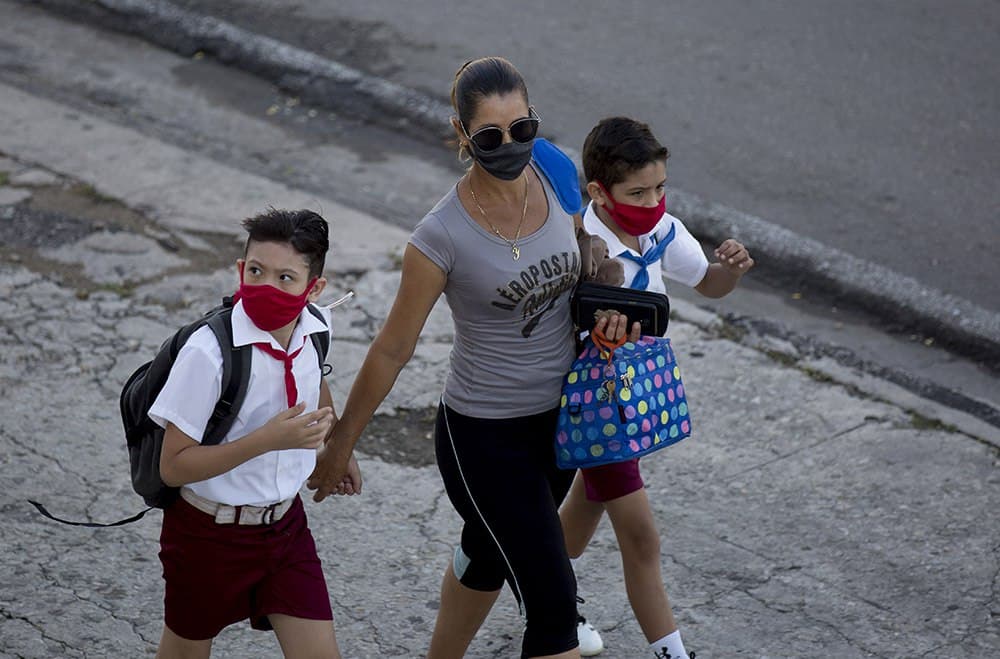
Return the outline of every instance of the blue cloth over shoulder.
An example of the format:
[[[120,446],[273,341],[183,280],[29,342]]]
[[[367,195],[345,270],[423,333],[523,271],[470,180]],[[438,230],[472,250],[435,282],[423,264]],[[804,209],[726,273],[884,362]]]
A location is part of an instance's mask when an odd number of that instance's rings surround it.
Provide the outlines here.
[[[555,191],[560,204],[564,211],[571,215],[581,212],[583,205],[578,172],[574,163],[566,154],[553,144],[544,138],[535,138],[532,155],[535,162],[549,181]]]

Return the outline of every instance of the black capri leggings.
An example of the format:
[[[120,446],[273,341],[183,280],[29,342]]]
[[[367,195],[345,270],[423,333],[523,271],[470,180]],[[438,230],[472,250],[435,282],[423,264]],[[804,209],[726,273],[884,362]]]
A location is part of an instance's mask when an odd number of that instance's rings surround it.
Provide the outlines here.
[[[518,601],[527,623],[522,644],[522,658],[562,653],[577,646],[576,582],[566,551],[557,507],[568,491],[575,472],[557,469],[553,444],[558,410],[522,417],[503,419],[484,419],[462,415],[440,403],[435,436],[437,461],[448,496],[464,522],[460,547],[455,551],[454,572],[464,586],[481,591],[498,591],[506,579]]]

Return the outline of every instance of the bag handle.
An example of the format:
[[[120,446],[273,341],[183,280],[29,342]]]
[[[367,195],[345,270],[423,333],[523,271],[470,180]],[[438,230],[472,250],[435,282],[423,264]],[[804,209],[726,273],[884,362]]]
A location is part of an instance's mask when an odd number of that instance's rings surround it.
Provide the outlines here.
[[[595,328],[590,333],[591,339],[596,346],[603,351],[608,352],[608,361],[610,362],[616,349],[624,345],[628,340],[627,335],[623,335],[616,341],[610,340],[602,331]]]

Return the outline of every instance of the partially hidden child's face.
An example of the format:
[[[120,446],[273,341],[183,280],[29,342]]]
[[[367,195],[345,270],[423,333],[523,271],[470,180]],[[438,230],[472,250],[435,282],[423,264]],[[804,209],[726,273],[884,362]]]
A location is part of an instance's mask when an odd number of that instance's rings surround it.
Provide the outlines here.
[[[665,193],[666,171],[666,163],[662,160],[658,160],[628,174],[624,180],[611,186],[610,193],[613,198],[611,205],[616,201],[626,204],[647,207],[654,207],[658,204]]]
[[[243,284],[248,285],[270,285],[292,295],[298,296],[303,293],[311,280],[308,263],[304,256],[295,250],[290,244],[281,242],[263,242],[251,241],[247,248],[246,258],[237,261],[237,267],[243,269]],[[319,278],[307,297],[308,302],[316,302],[325,284],[325,278]]]

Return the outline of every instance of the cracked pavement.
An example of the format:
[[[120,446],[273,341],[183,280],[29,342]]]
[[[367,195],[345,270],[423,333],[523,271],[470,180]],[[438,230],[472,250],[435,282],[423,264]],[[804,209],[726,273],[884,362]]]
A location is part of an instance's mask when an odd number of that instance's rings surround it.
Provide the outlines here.
[[[240,219],[266,205],[318,208],[331,223],[335,239],[327,265],[332,299],[351,288],[357,297],[334,313],[331,387],[340,405],[396,290],[398,256],[408,233],[350,205],[344,184],[333,185],[329,197],[267,172],[208,157],[162,135],[0,82],[0,504],[6,522],[0,526],[0,657],[151,657],[161,629],[162,593],[157,543],[160,515],[155,511],[136,524],[106,530],[62,526],[38,516],[26,499],[40,500],[57,516],[109,522],[139,511],[142,502],[131,491],[117,404],[119,388],[133,368],[150,357],[170,331],[210,306],[234,286]],[[702,657],[994,657],[1000,645],[998,590],[1000,567],[1000,455],[996,438],[943,423],[940,407],[925,399],[889,400],[854,370],[783,358],[780,345],[679,300],[670,333],[684,376],[695,428],[693,437],[643,460],[644,475],[662,537],[664,578],[687,644]],[[450,348],[452,325],[443,301],[427,323],[420,347],[358,447],[366,483],[362,496],[306,504],[332,597],[337,633],[345,657],[415,657],[425,652],[436,612],[439,582],[461,528],[435,469],[429,431]],[[585,614],[603,634],[608,658],[640,657],[646,648],[626,600],[614,535],[605,519],[577,568]],[[518,656],[521,624],[512,595],[505,591],[469,652],[475,658]],[[278,657],[275,638],[237,624],[217,638],[215,657]],[[413,163],[377,162],[379,170],[403,177]],[[44,241],[46,223],[75,228]],[[33,242],[13,237],[36,230]]]

